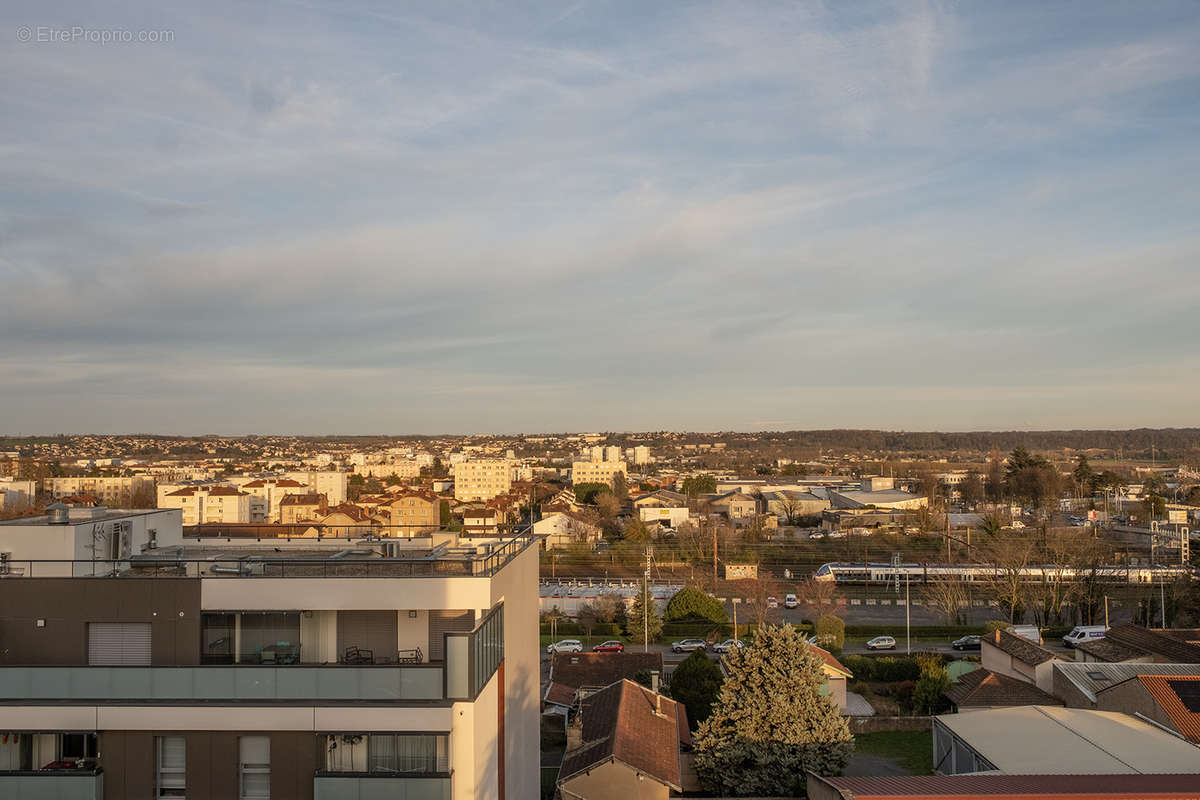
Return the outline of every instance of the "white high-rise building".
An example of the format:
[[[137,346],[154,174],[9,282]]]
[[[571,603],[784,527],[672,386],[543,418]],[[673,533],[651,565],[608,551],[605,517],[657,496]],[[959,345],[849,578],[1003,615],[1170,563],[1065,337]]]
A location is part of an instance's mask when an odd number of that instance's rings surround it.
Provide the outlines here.
[[[466,502],[485,501],[510,491],[512,480],[512,463],[506,459],[473,459],[454,464],[455,499]]]

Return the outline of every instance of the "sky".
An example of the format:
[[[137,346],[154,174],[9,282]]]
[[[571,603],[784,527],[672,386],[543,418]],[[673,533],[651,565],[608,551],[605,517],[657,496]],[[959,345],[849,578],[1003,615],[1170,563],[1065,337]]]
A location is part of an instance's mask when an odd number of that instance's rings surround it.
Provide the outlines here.
[[[0,432],[380,434],[578,430],[743,430],[853,427],[922,430],[1166,427],[1200,423],[1200,3],[838,3],[48,2],[6,3],[0,13]]]

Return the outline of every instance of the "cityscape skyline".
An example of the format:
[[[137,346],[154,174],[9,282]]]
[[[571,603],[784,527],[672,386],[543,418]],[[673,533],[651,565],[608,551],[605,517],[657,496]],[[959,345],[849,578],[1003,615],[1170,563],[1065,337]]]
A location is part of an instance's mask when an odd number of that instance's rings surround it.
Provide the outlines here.
[[[823,427],[946,430],[1158,427],[1192,424],[1200,376],[1195,182],[1200,8],[1160,3],[1152,16],[1131,7],[1016,4],[995,7],[872,4],[838,8],[749,5],[392,8],[381,4],[152,7],[131,3],[94,11],[66,2],[4,11],[5,28],[19,32],[3,53],[0,275],[11,290],[0,294],[0,405],[9,431],[342,433],[623,429],[757,430]],[[80,25],[171,32],[170,42],[20,41],[19,33]]]

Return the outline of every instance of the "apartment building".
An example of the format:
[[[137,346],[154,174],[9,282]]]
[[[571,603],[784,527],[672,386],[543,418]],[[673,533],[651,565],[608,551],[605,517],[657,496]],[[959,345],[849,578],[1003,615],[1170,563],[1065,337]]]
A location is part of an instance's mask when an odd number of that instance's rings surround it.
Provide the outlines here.
[[[242,477],[233,477],[232,482],[251,496],[250,507],[251,523],[268,523],[280,521],[280,506],[284,498],[291,495],[306,494],[311,491],[307,485],[289,478],[275,477],[266,477],[248,478]]]
[[[48,517],[0,527],[0,543],[14,551],[0,594],[0,797],[141,800],[150,798],[311,800],[394,797],[412,800],[501,800],[537,797],[539,791],[537,571],[536,540],[522,536],[460,543],[454,533],[384,543],[376,539],[280,540],[267,548],[253,539],[147,547],[146,525],[165,517],[174,525],[169,539],[178,543],[179,510],[148,512],[116,559],[97,562],[77,547],[75,562],[42,562],[48,551],[15,530],[41,527],[43,535],[57,528]],[[90,542],[90,524],[57,526],[67,532]]]
[[[464,502],[487,501],[510,490],[512,483],[512,463],[506,459],[473,459],[462,461],[454,465],[454,499]]]
[[[186,526],[210,523],[251,523],[251,496],[247,493],[230,486],[193,486],[178,489],[163,496],[158,504],[160,508],[179,509],[182,513],[182,524]]]
[[[328,504],[324,495],[315,493],[289,495],[281,500],[280,507],[280,523],[287,525],[297,524],[301,522],[316,521],[327,513]]]
[[[36,482],[32,480],[20,480],[10,477],[0,478],[0,511],[9,510],[19,510],[25,508],[33,503],[36,497]]]
[[[129,503],[135,495],[145,492],[153,496],[155,489],[155,479],[145,476],[128,476],[126,477],[53,477],[44,479],[43,488],[55,499],[86,494],[94,496],[106,504],[115,506]]]
[[[344,471],[316,470],[294,471],[284,473],[283,477],[296,481],[308,487],[310,492],[324,494],[331,505],[338,505],[348,500],[348,483],[349,473]]]
[[[577,461],[572,464],[571,480],[574,485],[578,485],[586,483],[603,483],[611,486],[616,473],[628,474],[626,461],[617,461]]]
[[[354,472],[365,477],[383,479],[394,476],[405,479],[416,478],[420,476],[421,465],[414,459],[405,459],[389,463],[364,464],[356,467]]]
[[[393,535],[408,536],[438,530],[440,526],[440,499],[430,491],[406,491],[397,493],[377,506],[377,513],[381,511],[386,514],[390,525],[397,526]]]

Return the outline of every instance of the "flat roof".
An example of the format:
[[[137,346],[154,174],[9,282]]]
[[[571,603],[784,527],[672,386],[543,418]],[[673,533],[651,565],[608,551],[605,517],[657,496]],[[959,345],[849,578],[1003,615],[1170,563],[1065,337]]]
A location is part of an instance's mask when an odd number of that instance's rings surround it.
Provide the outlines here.
[[[1044,706],[1023,706],[940,716],[934,721],[951,731],[1002,772],[1013,774],[1057,774],[1200,773],[1200,749],[1175,735],[1123,713]]]
[[[67,523],[51,523],[49,515],[41,515],[0,520],[0,526],[49,526],[70,527],[133,517],[167,513],[179,513],[179,509],[164,509],[166,508],[122,510],[94,508],[84,510],[97,512],[86,516],[71,514]]]

